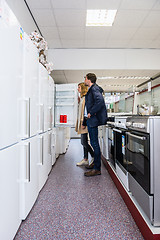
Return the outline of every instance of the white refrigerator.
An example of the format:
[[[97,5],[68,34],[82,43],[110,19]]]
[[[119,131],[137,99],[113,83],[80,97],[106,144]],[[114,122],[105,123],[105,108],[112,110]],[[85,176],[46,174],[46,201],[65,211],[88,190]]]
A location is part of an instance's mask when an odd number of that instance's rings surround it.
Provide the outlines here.
[[[19,163],[20,173],[19,181],[20,187],[20,218],[25,219],[32,208],[35,202],[39,192],[38,171],[38,165],[39,161],[38,156],[38,127],[38,63],[39,65],[38,56],[38,52],[36,47],[26,33],[24,33],[23,40],[23,47],[22,68],[22,97],[20,101],[20,135],[21,139],[20,144],[20,165]]]
[[[15,16],[5,1],[0,0],[0,49],[1,56],[0,61],[0,115],[1,119],[0,130],[0,191],[1,195],[0,200],[0,239],[10,240],[13,239],[19,226],[21,222],[19,214],[19,206],[20,202],[19,195],[19,145],[18,143],[20,138],[19,133],[19,100],[21,99],[22,67],[21,60],[22,62],[23,39],[23,31],[20,25]]]
[[[39,158],[40,160],[38,164],[39,166],[39,171],[38,169],[39,175],[39,191],[41,190],[45,183],[48,177],[49,172],[51,171],[52,165],[52,155],[51,144],[52,134],[54,123],[54,82],[52,78],[49,75],[45,67],[40,63],[39,64],[38,86],[39,90],[39,98],[38,109],[39,107],[38,116],[38,121],[39,125],[38,130],[39,135],[38,136],[38,148]]]

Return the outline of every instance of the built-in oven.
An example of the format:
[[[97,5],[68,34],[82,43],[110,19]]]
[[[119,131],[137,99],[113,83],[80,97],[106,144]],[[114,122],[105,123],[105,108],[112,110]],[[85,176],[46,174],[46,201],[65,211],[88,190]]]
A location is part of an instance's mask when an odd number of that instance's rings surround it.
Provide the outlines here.
[[[128,171],[131,175],[147,193],[150,194],[150,146],[150,137],[148,133],[144,133],[133,131],[126,133],[127,139],[126,150],[126,154]]]
[[[160,154],[160,146],[159,142],[160,130],[160,116],[135,116],[127,119],[126,124],[128,126],[128,130],[126,133],[126,155],[128,171],[129,188],[131,192],[133,197],[154,226],[160,226],[160,162],[159,158]]]

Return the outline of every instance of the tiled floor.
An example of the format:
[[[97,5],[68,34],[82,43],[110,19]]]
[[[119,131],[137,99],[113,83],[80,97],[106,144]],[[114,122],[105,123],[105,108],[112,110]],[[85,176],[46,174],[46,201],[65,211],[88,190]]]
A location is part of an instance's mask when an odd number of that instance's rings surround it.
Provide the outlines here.
[[[71,239],[84,240],[121,240],[142,240],[143,238],[124,202],[109,175],[102,162],[102,175],[88,178],[84,176],[85,167],[76,167],[76,163],[82,159],[82,148],[79,139],[72,139],[70,143],[67,153],[59,157],[49,176],[48,180],[41,192],[32,210],[26,220],[22,224],[14,240],[67,240]]]

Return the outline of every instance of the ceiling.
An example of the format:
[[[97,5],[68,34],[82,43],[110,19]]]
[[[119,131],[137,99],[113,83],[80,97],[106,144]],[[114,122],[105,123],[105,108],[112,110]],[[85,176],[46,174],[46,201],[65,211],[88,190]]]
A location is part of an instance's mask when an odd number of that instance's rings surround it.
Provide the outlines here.
[[[43,36],[47,41],[49,48],[60,49],[128,49],[160,49],[160,0],[44,0],[28,0],[26,1]],[[107,76],[149,76],[151,77],[159,72],[159,70],[129,70],[104,70],[106,69],[98,70],[73,70],[54,70],[51,75],[52,75],[56,83],[63,83],[80,82],[85,74],[91,71],[96,73],[98,77]],[[114,24],[112,27],[85,27],[86,11],[88,9],[118,9]],[[118,79],[98,80],[98,83],[105,89],[109,91],[124,91],[132,85],[136,85],[141,83],[145,80],[133,80],[129,79],[127,80],[122,78]]]

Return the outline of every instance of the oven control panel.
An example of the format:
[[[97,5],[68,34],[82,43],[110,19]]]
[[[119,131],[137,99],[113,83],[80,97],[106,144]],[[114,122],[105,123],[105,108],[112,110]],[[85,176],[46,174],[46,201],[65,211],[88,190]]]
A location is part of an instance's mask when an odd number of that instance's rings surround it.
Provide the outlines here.
[[[143,129],[145,129],[145,124],[143,123],[138,123],[134,122],[133,125],[133,127]]]
[[[134,129],[138,131],[147,132],[148,118],[148,117],[143,116],[145,117],[135,116],[137,117],[133,116],[135,117],[128,117],[126,123],[126,127],[129,128]]]

